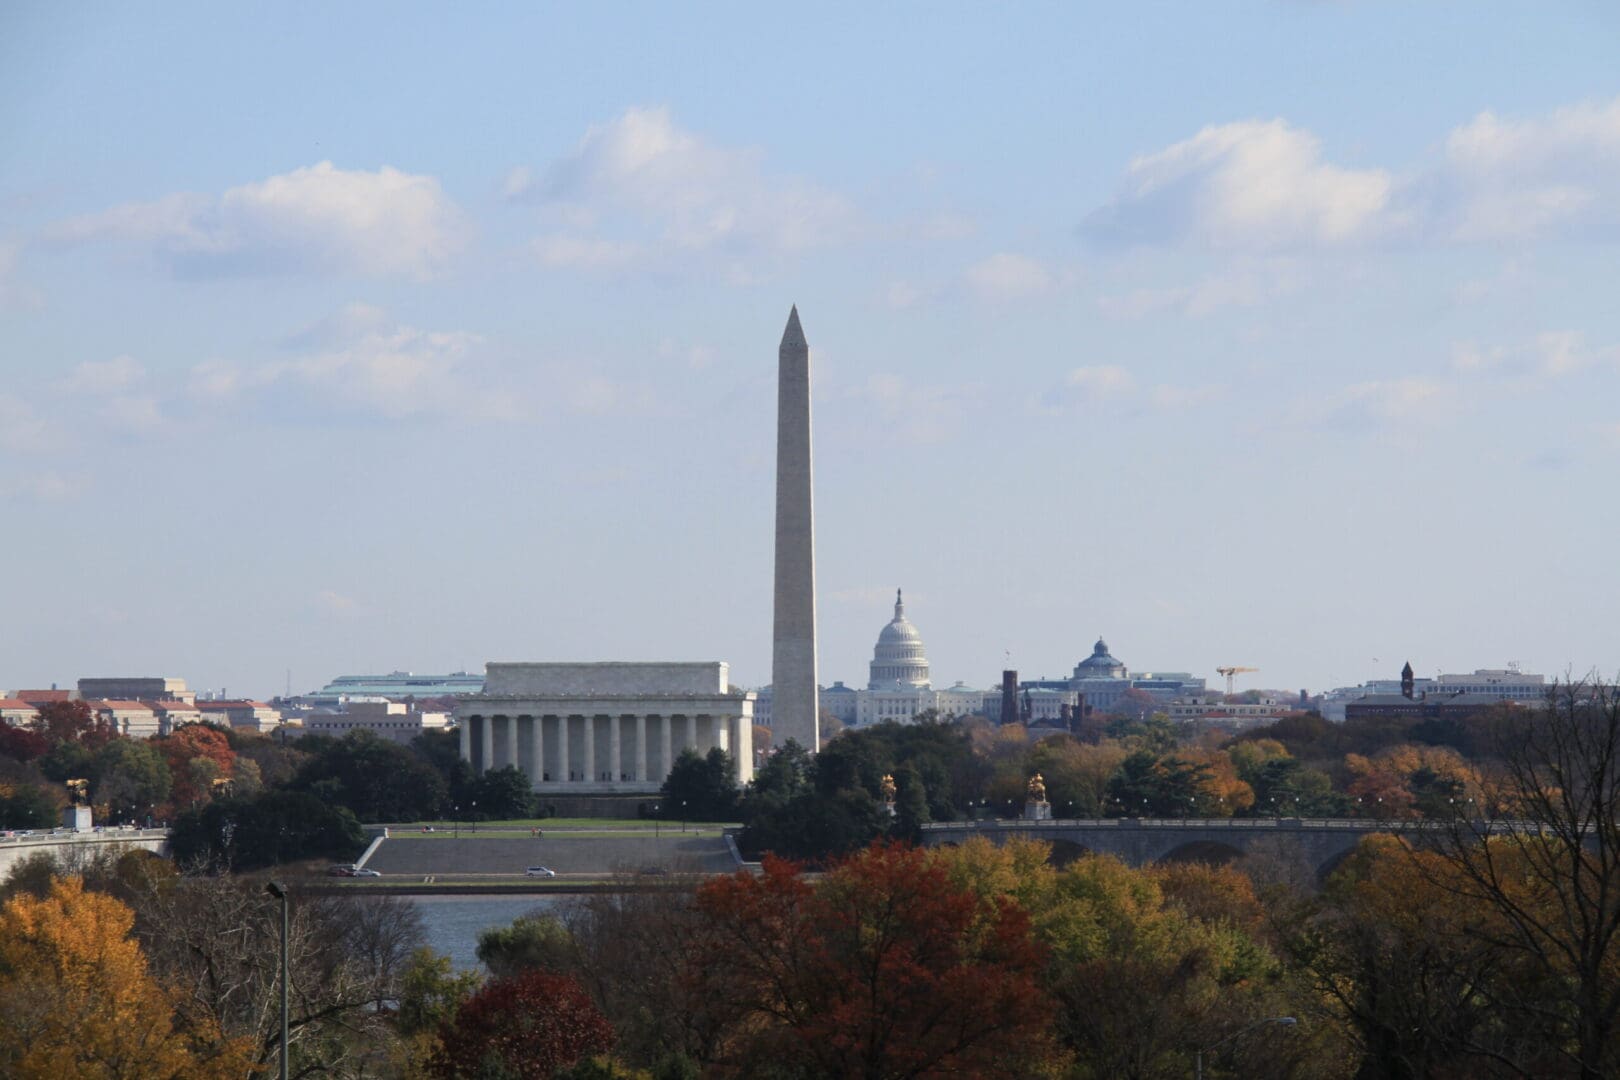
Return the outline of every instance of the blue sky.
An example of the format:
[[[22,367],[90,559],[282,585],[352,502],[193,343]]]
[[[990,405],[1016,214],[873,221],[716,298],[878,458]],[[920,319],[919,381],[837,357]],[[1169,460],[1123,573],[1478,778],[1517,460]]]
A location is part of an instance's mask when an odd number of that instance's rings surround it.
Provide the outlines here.
[[[1394,673],[1408,657],[1421,674],[1517,662],[1548,674],[1620,667],[1613,603],[1620,390],[1620,15],[1606,4],[1259,3],[931,5],[482,7],[474,18],[434,5],[9,5],[0,16],[0,688],[158,672],[261,696],[363,670],[471,668],[493,659],[727,659],[743,684],[768,682],[775,346],[790,303],[798,303],[814,357],[822,678],[859,684],[897,584],[928,646],[938,684],[991,685],[1006,659],[1030,675],[1066,673],[1100,633],[1133,669],[1262,668],[1253,685],[1316,689]]]

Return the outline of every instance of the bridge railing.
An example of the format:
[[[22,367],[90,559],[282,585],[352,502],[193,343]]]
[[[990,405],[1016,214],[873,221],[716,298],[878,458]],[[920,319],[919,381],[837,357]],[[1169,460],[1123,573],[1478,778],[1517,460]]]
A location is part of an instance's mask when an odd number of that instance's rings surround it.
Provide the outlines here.
[[[924,823],[920,828],[925,831],[985,831],[999,829],[1030,831],[1077,829],[1148,828],[1275,829],[1353,830],[1375,832],[1443,830],[1452,828],[1456,823],[1446,820],[1342,818],[1326,819],[1221,817],[1217,818],[1132,818],[1027,820],[1023,819],[988,819],[976,821]],[[1530,823],[1503,821],[1488,822],[1471,821],[1464,823],[1471,829],[1498,832],[1532,829]]]
[[[0,845],[20,845],[50,843],[54,844],[80,842],[126,842],[134,840],[162,839],[169,835],[169,830],[164,828],[140,829],[106,828],[107,829],[79,831],[63,829],[45,830],[5,830],[0,833]]]

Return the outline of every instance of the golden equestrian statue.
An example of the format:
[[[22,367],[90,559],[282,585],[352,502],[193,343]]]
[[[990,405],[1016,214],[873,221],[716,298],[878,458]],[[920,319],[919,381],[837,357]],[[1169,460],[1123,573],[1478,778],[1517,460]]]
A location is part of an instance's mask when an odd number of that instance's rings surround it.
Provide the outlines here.
[[[1037,772],[1030,780],[1028,786],[1028,801],[1043,805],[1046,801],[1046,788],[1041,774]]]
[[[881,780],[880,788],[883,800],[888,804],[892,804],[896,801],[897,795],[897,788],[892,774],[885,774]]]
[[[65,781],[64,786],[68,793],[72,807],[81,807],[89,805],[88,793],[89,779],[76,778]]]

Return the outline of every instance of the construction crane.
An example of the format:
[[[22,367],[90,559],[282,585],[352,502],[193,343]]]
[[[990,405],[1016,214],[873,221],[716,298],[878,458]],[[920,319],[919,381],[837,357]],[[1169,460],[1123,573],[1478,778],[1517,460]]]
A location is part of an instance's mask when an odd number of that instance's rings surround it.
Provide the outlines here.
[[[1222,666],[1217,668],[1218,673],[1224,676],[1226,681],[1226,693],[1229,697],[1234,691],[1234,675],[1241,673],[1251,673],[1258,672],[1259,668],[1243,666]]]

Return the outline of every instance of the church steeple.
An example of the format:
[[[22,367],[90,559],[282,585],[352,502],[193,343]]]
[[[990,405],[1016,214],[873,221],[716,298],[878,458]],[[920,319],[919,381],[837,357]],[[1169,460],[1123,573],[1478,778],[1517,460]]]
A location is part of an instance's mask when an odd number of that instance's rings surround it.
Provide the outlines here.
[[[1401,694],[1410,700],[1414,697],[1415,685],[1414,672],[1409,661],[1404,664],[1401,675]]]

